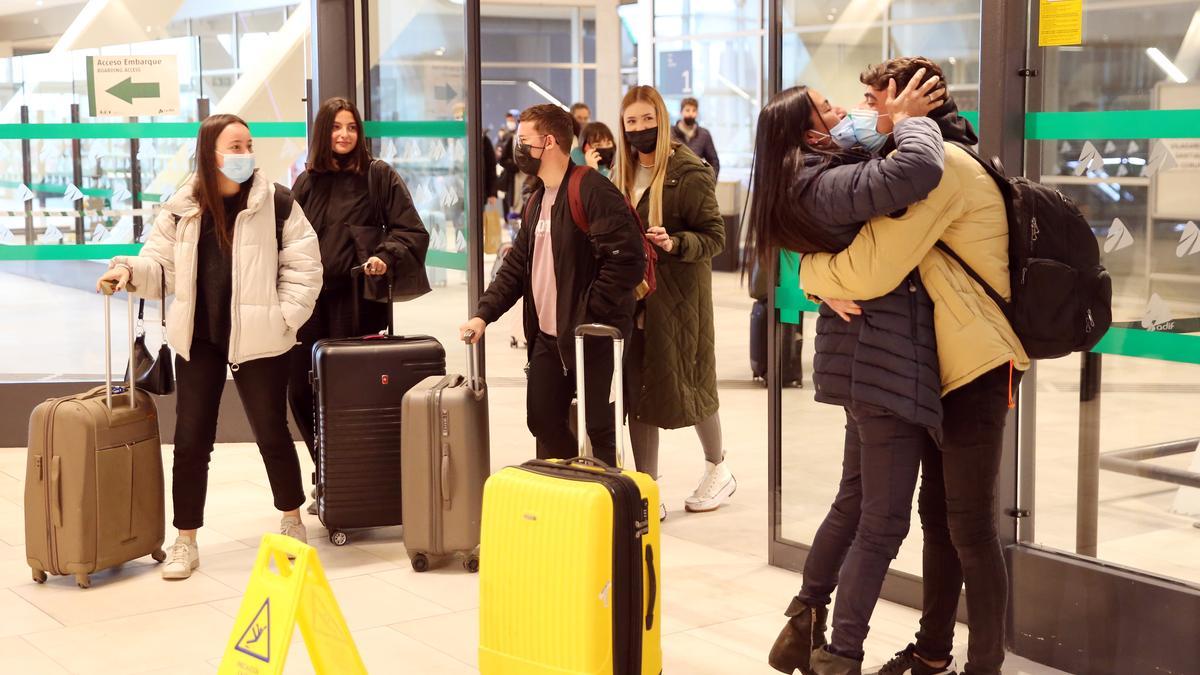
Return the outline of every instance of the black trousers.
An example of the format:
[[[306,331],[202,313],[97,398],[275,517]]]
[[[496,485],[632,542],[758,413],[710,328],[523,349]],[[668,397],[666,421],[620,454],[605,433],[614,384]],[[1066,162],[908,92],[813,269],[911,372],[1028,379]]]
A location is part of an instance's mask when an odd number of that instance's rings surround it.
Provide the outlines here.
[[[174,526],[183,531],[202,527],[206,496],[209,464],[214,445],[221,397],[226,380],[227,355],[225,350],[207,342],[193,340],[190,361],[176,355],[177,403],[172,478]],[[233,376],[267,471],[276,510],[289,511],[299,508],[305,501],[298,457],[288,428],[286,412],[286,391],[289,356],[283,355],[249,361],[239,365]]]
[[[570,406],[576,390],[576,375],[573,362],[564,364],[555,337],[541,333],[536,339],[529,366],[527,396],[527,425],[537,441],[537,457],[543,459],[555,458],[564,459],[579,456],[577,441],[569,426]],[[615,448],[616,431],[613,407],[609,400],[613,367],[612,347],[608,340],[586,336],[585,371],[587,431],[596,457],[612,466],[616,465]]]
[[[1003,435],[1008,412],[1010,366],[997,368],[943,397],[944,420],[942,453],[926,466],[919,503],[922,522],[925,529],[923,560],[923,613],[917,640],[918,653],[929,659],[949,659],[960,592],[965,581],[969,620],[968,661],[964,672],[974,675],[1000,675],[1005,654],[1004,638],[1008,592],[1007,571],[995,524],[994,508],[996,484],[1003,448]],[[1018,385],[1021,373],[1014,372],[1012,386]]]
[[[315,401],[309,374],[313,366],[312,355],[314,343],[323,339],[348,337],[376,333],[386,327],[388,306],[383,303],[358,300],[351,285],[343,284],[323,288],[310,318],[297,334],[297,344],[290,353],[290,368],[288,377],[287,396],[293,417],[315,466],[318,457],[314,437]],[[359,302],[360,317],[357,326],[354,320],[354,305]]]

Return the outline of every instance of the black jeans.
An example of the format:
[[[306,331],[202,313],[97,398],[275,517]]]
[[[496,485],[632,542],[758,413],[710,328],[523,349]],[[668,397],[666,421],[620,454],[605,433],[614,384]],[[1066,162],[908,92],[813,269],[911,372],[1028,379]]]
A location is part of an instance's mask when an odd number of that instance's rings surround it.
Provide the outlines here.
[[[575,362],[564,364],[555,338],[544,333],[537,336],[529,366],[527,396],[527,425],[537,441],[537,457],[543,459],[555,458],[564,459],[579,456],[577,441],[569,426],[570,406],[576,390]],[[615,421],[613,407],[609,402],[613,365],[612,347],[608,340],[586,336],[585,363],[586,380],[587,428],[595,457],[615,467]]]
[[[939,462],[928,463],[918,505],[925,530],[923,561],[923,614],[917,640],[918,653],[929,659],[949,659],[960,592],[965,579],[969,619],[968,663],[965,672],[974,675],[999,675],[1005,654],[1004,637],[1008,591],[1007,572],[994,517],[995,487],[1001,460],[1004,430],[1008,412],[1009,366],[997,368],[943,397],[943,444]],[[1017,386],[1021,373],[1015,372],[1012,387]]]
[[[324,288],[318,299],[311,317],[297,333],[297,344],[291,351],[287,395],[292,414],[315,466],[318,459],[314,437],[315,402],[313,389],[308,376],[313,366],[312,353],[314,344],[320,340],[330,338],[342,338],[375,333],[386,327],[389,307],[385,304],[368,301],[360,301],[359,325],[355,326],[353,313],[356,297],[351,286],[345,284]]]
[[[176,355],[177,403],[172,476],[174,526],[184,531],[202,527],[210,461],[215,439],[220,402],[226,379],[227,358],[226,351],[208,342],[193,340],[189,361]],[[244,408],[265,464],[274,499],[275,508],[282,512],[299,508],[305,501],[298,457],[288,427],[286,413],[286,393],[289,358],[287,353],[278,356],[248,361],[239,365],[233,376]]]
[[[804,568],[803,586],[798,599],[810,606],[828,606],[833,589],[838,588],[838,597],[833,616],[833,631],[830,650],[845,657],[861,660],[871,617],[888,570],[909,530],[912,499],[921,462],[938,451],[926,429],[878,409],[862,406],[852,406],[846,410],[847,421],[842,480],[837,497],[815,537]]]

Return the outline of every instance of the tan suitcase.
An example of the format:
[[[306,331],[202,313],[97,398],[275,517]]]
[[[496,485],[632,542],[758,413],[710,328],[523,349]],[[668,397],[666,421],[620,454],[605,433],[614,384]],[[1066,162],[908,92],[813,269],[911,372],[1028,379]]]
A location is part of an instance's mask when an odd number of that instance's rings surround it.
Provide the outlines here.
[[[423,572],[430,568],[430,560],[459,554],[467,571],[478,572],[478,548],[481,524],[483,486],[490,473],[490,454],[487,391],[485,382],[477,375],[477,346],[471,345],[468,356],[468,375],[430,376],[411,389],[403,399],[401,455],[402,502],[405,544],[414,570]]]
[[[106,385],[79,395],[47,400],[34,409],[30,422],[25,492],[26,556],[36,582],[45,582],[47,574],[74,575],[80,588],[90,587],[90,574],[148,555],[162,563],[165,525],[163,471],[156,407],[150,395],[137,389],[132,381],[126,386],[112,387],[109,296],[105,296],[105,329]],[[129,311],[130,344],[133,340],[133,306],[131,297]]]

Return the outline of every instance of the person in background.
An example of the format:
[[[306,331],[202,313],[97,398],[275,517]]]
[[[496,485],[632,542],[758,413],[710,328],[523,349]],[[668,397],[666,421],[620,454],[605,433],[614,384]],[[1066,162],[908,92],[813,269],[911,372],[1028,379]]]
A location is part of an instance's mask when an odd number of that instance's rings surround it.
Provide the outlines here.
[[[711,134],[708,130],[700,126],[697,121],[699,107],[697,99],[688,96],[681,102],[681,117],[679,121],[672,129],[672,137],[676,140],[687,145],[696,155],[707,162],[713,169],[714,179],[719,175],[720,163]]]
[[[485,129],[482,133],[481,144],[481,163],[483,167],[484,186],[484,195],[489,206],[496,204],[498,194],[497,151]],[[465,103],[459,102],[453,106],[453,116],[456,121],[465,121]]]
[[[296,201],[309,216],[318,237],[324,269],[324,284],[311,317],[298,332],[296,345],[292,352],[288,395],[291,411],[315,465],[319,458],[314,436],[314,399],[310,379],[313,346],[318,340],[376,333],[387,327],[391,304],[366,299],[361,291],[362,282],[351,275],[352,268],[361,267],[368,277],[390,276],[397,295],[413,295],[430,290],[423,263],[430,239],[403,180],[387,162],[372,158],[357,107],[345,98],[331,98],[322,105],[315,117],[305,172],[298,177],[293,188]],[[309,505],[309,513],[316,514],[316,499]]]
[[[148,298],[176,297],[168,309],[166,339],[175,352],[177,391],[172,476],[173,523],[179,532],[162,569],[163,579],[187,579],[200,564],[196,534],[203,525],[209,465],[214,447],[220,402],[230,369],[263,459],[277,510],[283,513],[279,532],[305,542],[308,535],[299,510],[305,500],[300,464],[287,424],[287,391],[289,356],[299,330],[309,318],[321,288],[322,266],[317,238],[302,209],[294,204],[279,230],[275,210],[275,186],[256,169],[251,134],[245,122],[234,115],[223,114],[207,117],[199,127],[194,175],[169,199],[157,216],[148,240],[138,256],[117,256],[97,282],[97,290],[123,290]]]
[[[644,277],[644,249],[636,219],[615,186],[596,172],[585,171],[580,184],[580,198],[590,226],[586,233],[573,220],[565,186],[573,172],[582,170],[570,161],[569,153],[574,122],[563,108],[545,103],[523,111],[519,125],[516,161],[524,173],[537,178],[515,242],[497,275],[480,300],[474,317],[459,328],[462,335],[478,342],[487,328],[522,298],[528,350],[527,424],[537,441],[538,458],[572,458],[579,453],[569,422],[569,410],[575,394],[575,327],[585,323],[604,323],[629,334],[632,328],[636,289]],[[615,466],[616,430],[609,395],[613,371],[612,348],[589,337],[585,354],[587,431],[597,458]]]
[[[516,130],[518,125],[517,119],[520,115],[520,111],[513,109],[508,111],[505,118],[505,126],[500,132],[499,136],[498,163],[501,169],[498,185],[499,190],[504,192],[503,203],[504,216],[507,216],[520,201],[518,193],[518,178],[520,171],[515,161]]]
[[[647,229],[645,235],[660,251],[655,270],[657,290],[642,302],[630,348],[630,435],[638,470],[658,478],[659,430],[694,426],[703,447],[706,470],[696,490],[684,501],[687,511],[711,511],[722,505],[736,491],[736,482],[726,463],[718,408],[711,258],[723,250],[725,234],[717,203],[713,172],[686,145],[671,139],[667,109],[659,93],[653,87],[641,86],[630,89],[622,101],[623,149],[617,160],[613,181],[636,209]],[[666,516],[665,504],[659,504],[660,520]]]
[[[576,102],[570,108],[570,112],[576,124],[576,136],[578,137],[581,131],[591,123],[591,111],[589,106],[583,102]]]
[[[610,174],[615,160],[616,147],[615,139],[611,130],[606,124],[595,122],[586,126],[580,135],[580,145],[571,151],[571,159],[576,165],[587,166],[598,171],[607,178]]]

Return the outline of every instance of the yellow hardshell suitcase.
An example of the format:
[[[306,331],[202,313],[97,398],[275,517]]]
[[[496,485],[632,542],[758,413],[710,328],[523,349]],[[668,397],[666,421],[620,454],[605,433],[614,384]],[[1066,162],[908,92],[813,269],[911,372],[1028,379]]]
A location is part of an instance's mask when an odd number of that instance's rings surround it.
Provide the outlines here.
[[[485,483],[480,551],[480,670],[483,675],[658,675],[662,672],[659,493],[656,482],[646,474],[610,467],[589,456],[566,460],[535,460],[497,472]],[[580,326],[576,332],[578,427],[584,430],[583,335],[613,337],[614,350],[618,460],[623,459],[623,404],[621,370],[623,343],[619,330],[595,324]]]

